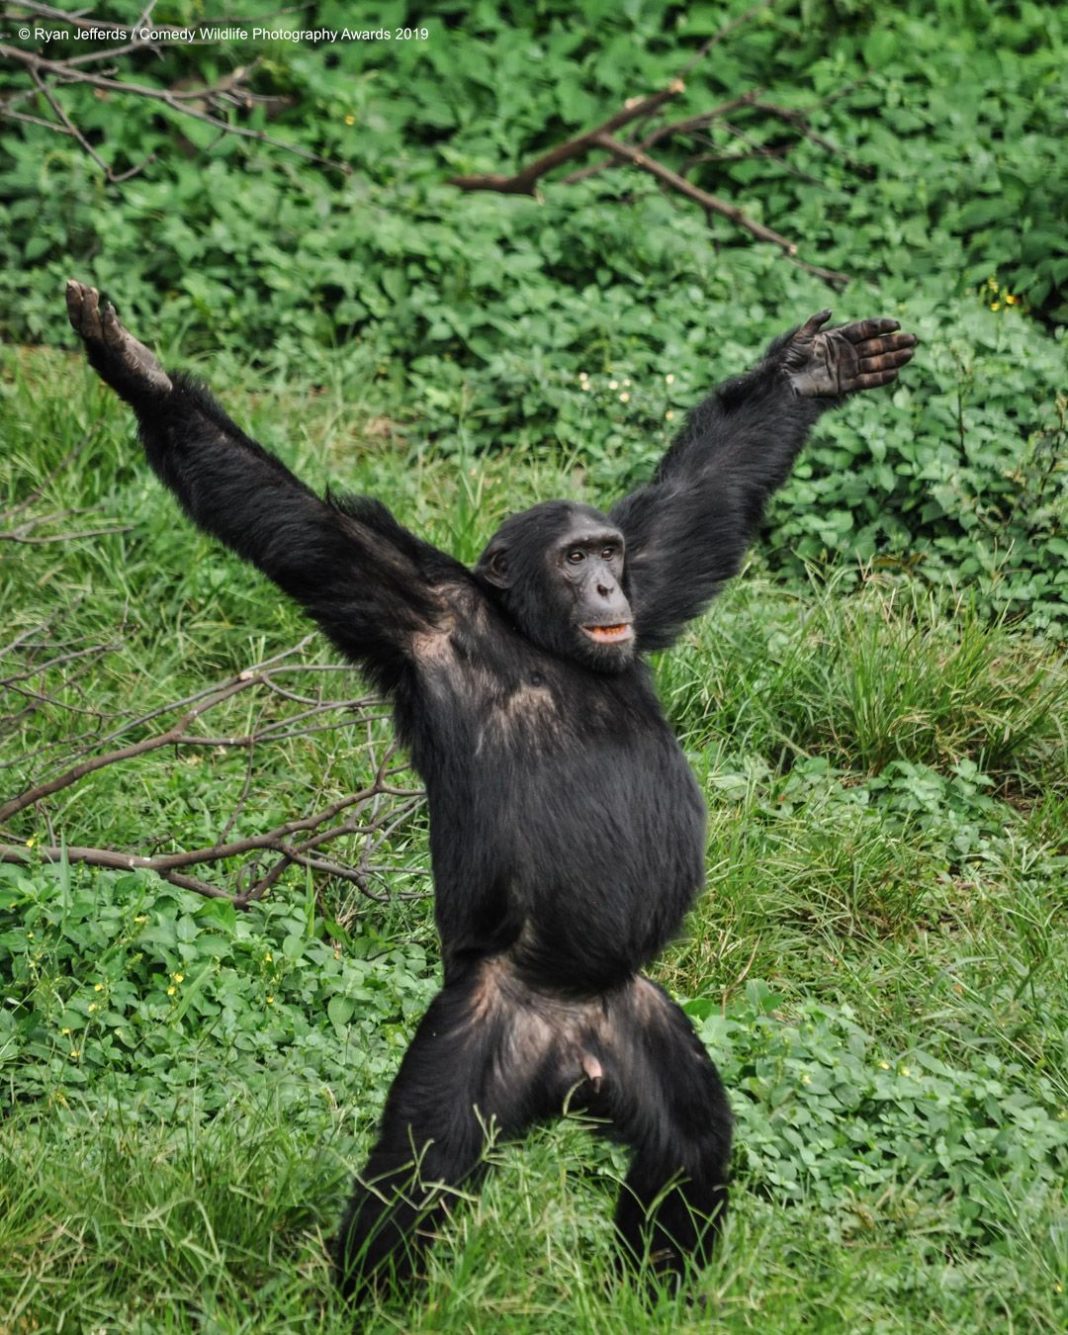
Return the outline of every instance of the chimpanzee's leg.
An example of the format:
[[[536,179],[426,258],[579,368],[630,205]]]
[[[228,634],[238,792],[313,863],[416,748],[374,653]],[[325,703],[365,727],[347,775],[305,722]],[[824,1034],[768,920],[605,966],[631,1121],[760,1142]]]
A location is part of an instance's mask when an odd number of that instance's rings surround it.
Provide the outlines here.
[[[731,1136],[731,1114],[720,1076],[684,1013],[657,986],[639,978],[613,1012],[615,1034],[602,1096],[590,1106],[593,1111],[604,1111],[609,1119],[608,1134],[631,1146],[635,1154],[616,1211],[616,1225],[629,1260],[650,1264],[657,1273],[681,1277],[688,1264],[706,1265],[726,1210]]]
[[[408,1278],[418,1266],[458,1187],[475,1187],[483,1174],[483,1152],[490,1137],[513,1138],[538,1119],[559,1111],[568,1093],[555,1056],[556,1037],[551,1024],[529,1011],[524,994],[500,962],[489,960],[449,984],[435,997],[403,1060],[384,1107],[379,1136],[344,1217],[336,1245],[337,1276],[343,1292],[358,1299],[373,1287]],[[572,1085],[583,1080],[581,1069],[570,1074]]]
[[[705,1263],[725,1204],[731,1116],[718,1074],[682,1012],[654,985],[640,978],[603,997],[565,998],[525,981],[506,957],[483,962],[442,989],[422,1021],[387,1099],[379,1137],[343,1221],[337,1248],[338,1279],[344,1292],[357,1296],[388,1278],[404,1279],[415,1269],[456,1188],[478,1183],[487,1136],[514,1137],[535,1122],[572,1107],[603,1121],[606,1133],[632,1147],[634,1158],[615,1219],[627,1253],[638,1264],[647,1258],[658,1272],[681,1274],[688,1260]]]

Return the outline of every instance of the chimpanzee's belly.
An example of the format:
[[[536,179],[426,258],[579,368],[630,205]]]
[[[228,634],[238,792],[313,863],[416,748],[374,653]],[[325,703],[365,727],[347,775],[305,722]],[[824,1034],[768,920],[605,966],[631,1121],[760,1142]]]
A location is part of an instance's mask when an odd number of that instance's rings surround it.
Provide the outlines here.
[[[678,929],[702,882],[705,829],[704,801],[679,746],[662,719],[649,726],[617,732],[578,728],[566,743],[532,750],[503,745],[483,731],[480,744],[465,757],[454,756],[452,784],[431,791],[431,836],[438,901],[438,919],[446,955],[508,951],[527,975],[550,986],[594,992],[622,981],[649,962]]]

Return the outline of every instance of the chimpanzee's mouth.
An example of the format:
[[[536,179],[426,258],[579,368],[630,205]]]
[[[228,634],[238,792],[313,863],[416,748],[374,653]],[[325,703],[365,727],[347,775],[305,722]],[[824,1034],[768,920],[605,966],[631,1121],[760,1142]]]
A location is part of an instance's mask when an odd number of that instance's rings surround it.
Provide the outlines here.
[[[633,638],[633,629],[631,623],[622,623],[611,625],[588,625],[581,628],[595,642],[608,644],[625,642]]]

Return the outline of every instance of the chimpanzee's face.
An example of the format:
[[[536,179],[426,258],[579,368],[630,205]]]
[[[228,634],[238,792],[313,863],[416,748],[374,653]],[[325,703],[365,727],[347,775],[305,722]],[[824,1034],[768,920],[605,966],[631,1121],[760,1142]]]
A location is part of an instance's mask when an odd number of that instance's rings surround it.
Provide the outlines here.
[[[635,642],[632,610],[623,588],[625,553],[623,534],[609,519],[591,507],[564,502],[545,502],[506,520],[480,557],[475,572],[499,592],[499,602],[525,636],[540,647],[602,671],[618,672],[634,660]]]

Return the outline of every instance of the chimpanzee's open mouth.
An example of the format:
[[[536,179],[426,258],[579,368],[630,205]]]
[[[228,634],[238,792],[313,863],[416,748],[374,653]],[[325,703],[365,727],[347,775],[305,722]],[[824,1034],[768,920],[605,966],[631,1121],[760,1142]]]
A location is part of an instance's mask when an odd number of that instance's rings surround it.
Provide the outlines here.
[[[603,643],[617,643],[624,642],[633,638],[633,630],[630,623],[623,623],[619,624],[598,626],[594,625],[581,627],[585,633],[596,642]]]

